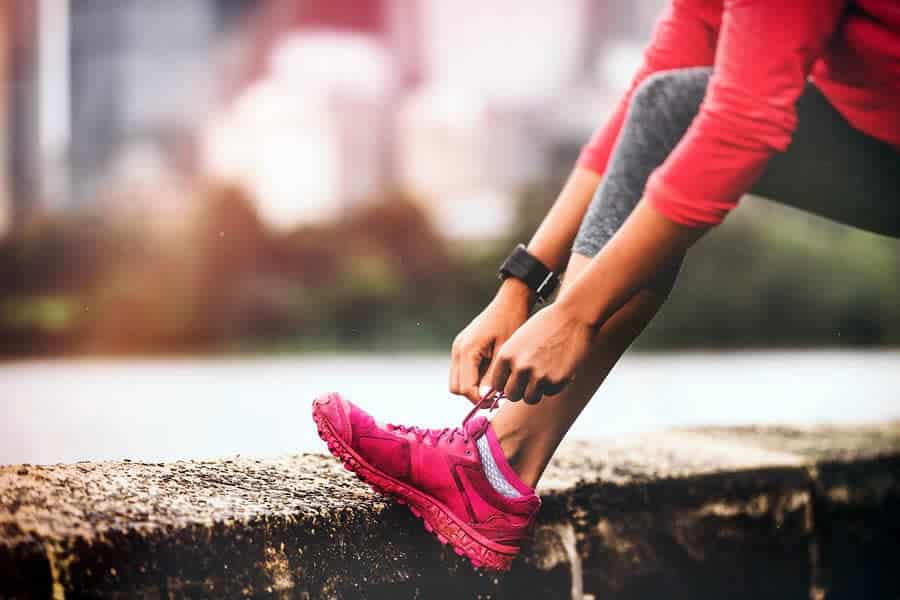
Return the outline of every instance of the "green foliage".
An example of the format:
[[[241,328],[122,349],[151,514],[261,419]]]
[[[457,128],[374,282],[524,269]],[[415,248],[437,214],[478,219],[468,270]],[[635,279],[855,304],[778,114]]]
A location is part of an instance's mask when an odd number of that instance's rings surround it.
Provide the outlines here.
[[[39,296],[9,301],[3,306],[1,312],[3,321],[15,327],[22,328],[33,328],[42,332],[51,333],[63,331],[72,326],[77,310],[73,301],[66,297]]]
[[[453,337],[490,299],[497,287],[496,267],[514,243],[528,239],[558,191],[560,182],[531,186],[521,192],[519,217],[509,236],[490,242],[453,244],[439,238],[415,203],[398,195],[361,208],[330,227],[304,227],[288,233],[271,233],[259,222],[249,200],[233,189],[206,190],[195,197],[191,214],[181,228],[159,232],[140,222],[110,223],[90,214],[55,220],[0,245],[0,352],[13,355],[41,352],[310,351],[446,351]],[[637,344],[642,348],[813,346],[817,345],[899,345],[900,336],[900,242],[842,227],[755,199],[750,200],[692,250],[669,302]]]
[[[749,198],[725,223],[692,248],[669,301],[639,342],[642,348],[689,347],[895,346],[900,344],[900,241],[842,226],[757,198]]]

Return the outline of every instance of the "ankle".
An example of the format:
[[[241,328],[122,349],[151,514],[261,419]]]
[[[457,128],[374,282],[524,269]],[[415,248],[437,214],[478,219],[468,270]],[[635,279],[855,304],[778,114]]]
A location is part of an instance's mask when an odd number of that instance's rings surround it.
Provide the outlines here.
[[[507,461],[513,469],[519,472],[518,466],[524,462],[525,451],[526,447],[525,438],[520,432],[494,427],[495,434],[505,457]]]
[[[540,452],[541,444],[537,443],[535,439],[522,430],[503,427],[495,427],[494,430],[501,448],[508,464],[524,483],[531,488],[535,487],[543,470],[543,462]]]

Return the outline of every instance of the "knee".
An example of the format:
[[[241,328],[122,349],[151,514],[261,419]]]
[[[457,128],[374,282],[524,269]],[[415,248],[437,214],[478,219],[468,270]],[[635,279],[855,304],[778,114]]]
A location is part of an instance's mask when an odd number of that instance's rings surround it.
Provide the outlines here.
[[[630,123],[678,134],[683,134],[699,111],[712,71],[709,67],[696,67],[658,72],[646,78],[636,89],[630,101],[628,119]]]
[[[679,70],[665,71],[654,73],[644,79],[634,91],[631,101],[632,108],[638,110],[650,110],[661,105],[664,98],[673,94],[681,84],[682,75]]]

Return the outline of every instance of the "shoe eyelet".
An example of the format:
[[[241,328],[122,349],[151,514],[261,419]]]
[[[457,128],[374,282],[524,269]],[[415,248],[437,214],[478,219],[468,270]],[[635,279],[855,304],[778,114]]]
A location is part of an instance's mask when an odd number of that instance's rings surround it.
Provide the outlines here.
[[[466,455],[471,455],[472,453],[471,449],[467,449],[466,451]]]

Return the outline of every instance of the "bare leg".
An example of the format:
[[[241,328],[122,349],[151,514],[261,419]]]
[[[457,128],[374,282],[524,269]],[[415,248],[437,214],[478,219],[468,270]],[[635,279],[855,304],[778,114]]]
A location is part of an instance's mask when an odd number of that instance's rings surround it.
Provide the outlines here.
[[[620,357],[653,318],[666,299],[669,287],[661,285],[659,289],[642,289],[604,324],[595,337],[591,351],[573,381],[558,395],[544,398],[537,405],[529,405],[524,402],[507,403],[499,409],[491,422],[502,448],[510,464],[526,484],[534,487],[564,436]],[[562,289],[591,261],[589,257],[573,253],[569,262]]]

